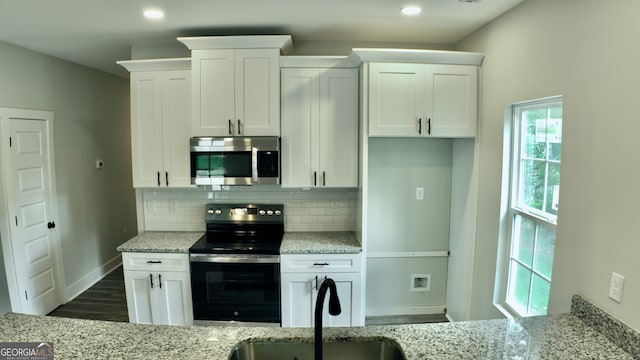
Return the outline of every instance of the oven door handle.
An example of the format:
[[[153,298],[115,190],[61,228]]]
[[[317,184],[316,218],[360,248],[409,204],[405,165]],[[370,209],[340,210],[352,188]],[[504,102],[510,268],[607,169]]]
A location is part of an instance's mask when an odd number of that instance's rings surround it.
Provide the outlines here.
[[[280,257],[277,255],[246,256],[240,255],[229,255],[223,256],[207,254],[190,254],[190,262],[220,263],[255,263],[276,264],[280,263]]]

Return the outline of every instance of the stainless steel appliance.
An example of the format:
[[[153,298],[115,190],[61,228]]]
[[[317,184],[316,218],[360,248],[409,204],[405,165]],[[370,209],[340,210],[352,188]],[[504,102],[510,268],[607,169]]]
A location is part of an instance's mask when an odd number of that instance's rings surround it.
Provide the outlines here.
[[[280,141],[278,137],[195,137],[190,139],[191,176],[191,183],[197,185],[243,185],[280,184]]]
[[[284,205],[230,204],[206,204],[205,211],[206,234],[190,248],[191,281],[194,318],[196,323],[227,321],[280,324],[280,260],[279,251],[284,231]]]

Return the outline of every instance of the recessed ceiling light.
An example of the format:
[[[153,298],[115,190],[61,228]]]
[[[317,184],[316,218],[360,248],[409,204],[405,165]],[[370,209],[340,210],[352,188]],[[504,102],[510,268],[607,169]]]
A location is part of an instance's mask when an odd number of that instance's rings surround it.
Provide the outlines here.
[[[158,20],[164,18],[164,13],[162,10],[155,8],[151,8],[149,9],[145,9],[143,12],[144,17],[150,20]]]
[[[400,9],[400,12],[404,15],[410,16],[419,14],[421,12],[421,8],[417,6],[408,6]]]

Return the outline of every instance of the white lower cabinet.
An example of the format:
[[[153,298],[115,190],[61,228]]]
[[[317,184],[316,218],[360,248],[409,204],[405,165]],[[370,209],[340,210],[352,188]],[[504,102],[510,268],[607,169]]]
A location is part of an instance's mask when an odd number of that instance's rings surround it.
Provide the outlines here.
[[[325,297],[323,312],[323,326],[336,327],[363,326],[364,320],[362,306],[362,293],[361,254],[286,255],[281,255],[282,327],[311,327],[315,325],[315,306],[319,288],[325,278],[330,278],[334,280],[337,289],[342,311],[340,315],[336,316],[329,315],[328,310],[329,290]]]
[[[133,323],[176,325],[193,325],[193,316],[188,254],[140,253],[128,253],[123,253],[123,262],[125,286],[129,319]]]

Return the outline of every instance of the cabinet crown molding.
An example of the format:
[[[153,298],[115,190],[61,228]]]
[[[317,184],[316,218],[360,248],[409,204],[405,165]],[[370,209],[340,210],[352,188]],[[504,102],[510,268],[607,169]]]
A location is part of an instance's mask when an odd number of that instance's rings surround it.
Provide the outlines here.
[[[361,62],[350,56],[280,56],[280,67],[285,68],[357,68],[360,66]]]
[[[213,36],[191,37],[178,37],[177,40],[183,43],[191,50],[223,49],[264,48],[280,48],[282,53],[287,53],[292,47],[292,39],[290,35],[256,35],[254,36]]]
[[[433,50],[405,49],[390,49],[368,48],[354,48],[351,55],[356,61],[365,62],[384,62],[407,63],[451,64],[454,65],[471,65],[480,66],[484,58],[484,54],[478,53],[453,51]]]
[[[165,58],[163,59],[152,59],[130,60],[117,61],[116,63],[122,66],[130,72],[139,71],[152,71],[175,70],[191,70],[191,58]]]

